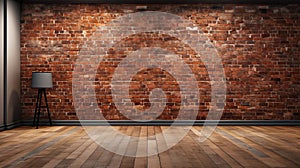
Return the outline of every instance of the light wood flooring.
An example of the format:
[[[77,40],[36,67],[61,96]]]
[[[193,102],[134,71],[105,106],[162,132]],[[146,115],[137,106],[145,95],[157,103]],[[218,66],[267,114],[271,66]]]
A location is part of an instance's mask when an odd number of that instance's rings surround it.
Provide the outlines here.
[[[113,167],[151,167],[155,168],[164,167],[203,167],[207,168],[214,167],[254,167],[258,168],[269,167],[284,167],[293,168],[300,167],[300,126],[219,126],[211,136],[205,142],[200,142],[197,130],[201,130],[202,126],[194,126],[190,132],[175,146],[164,152],[148,157],[131,157],[118,155],[106,150],[92,141],[82,127],[78,126],[41,126],[38,130],[31,127],[24,126],[0,132],[0,167],[22,167],[26,168],[41,167],[47,168],[52,167]],[[133,136],[147,136],[152,135],[166,128],[163,126],[115,126],[115,128]],[[134,141],[130,142],[125,146],[127,151],[136,152],[138,142]],[[154,138],[154,142],[158,140]]]

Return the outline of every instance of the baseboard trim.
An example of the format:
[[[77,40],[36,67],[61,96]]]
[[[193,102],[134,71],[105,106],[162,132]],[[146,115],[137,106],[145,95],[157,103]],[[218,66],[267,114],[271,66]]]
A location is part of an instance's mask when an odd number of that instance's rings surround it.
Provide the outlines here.
[[[0,131],[6,130],[5,129],[5,125],[1,124],[0,127]]]
[[[7,130],[8,129],[12,129],[17,127],[22,126],[23,123],[20,121],[14,121],[16,122],[12,122],[10,123],[5,125],[3,124],[0,125],[0,131]]]
[[[22,122],[20,121],[16,121],[11,123],[10,123],[6,125],[6,129],[12,129],[17,127],[22,126]]]
[[[173,125],[180,126],[188,126],[192,125],[199,126],[207,125],[232,126],[300,126],[300,120],[222,120],[218,121],[214,120],[195,120],[197,121],[189,120],[184,120],[176,121],[176,123],[173,122],[175,121],[169,120],[162,120],[146,121],[148,122],[142,121],[120,120],[81,120],[83,121],[75,120],[53,120],[52,123],[56,126],[106,126],[110,125],[115,126],[169,126],[173,124]],[[32,125],[32,120],[24,120],[26,121],[22,121],[21,125],[25,125],[28,126]],[[49,125],[49,122],[45,120],[46,121],[40,121],[40,125]]]

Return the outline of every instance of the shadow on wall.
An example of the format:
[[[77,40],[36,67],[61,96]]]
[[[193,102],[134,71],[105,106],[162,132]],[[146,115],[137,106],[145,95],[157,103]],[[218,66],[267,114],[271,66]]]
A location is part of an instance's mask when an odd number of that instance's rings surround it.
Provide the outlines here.
[[[10,96],[9,100],[8,109],[7,120],[8,122],[6,123],[10,124],[10,122],[15,122],[20,120],[21,113],[20,108],[20,97],[19,93],[15,90],[13,90]]]

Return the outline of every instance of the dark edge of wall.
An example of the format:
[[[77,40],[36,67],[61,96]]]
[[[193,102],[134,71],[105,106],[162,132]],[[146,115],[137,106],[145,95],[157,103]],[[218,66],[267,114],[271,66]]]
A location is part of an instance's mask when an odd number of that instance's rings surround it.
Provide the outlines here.
[[[52,123],[55,126],[109,126],[107,125],[116,126],[171,126],[172,124],[175,126],[190,126],[192,125],[197,126],[201,126],[205,125],[210,126],[216,125],[223,126],[300,126],[300,120],[223,120],[219,121],[213,120],[195,120],[197,121],[189,120],[185,120],[179,121],[178,120],[176,124],[173,124],[174,121],[168,120],[157,120],[146,122],[141,121],[141,122],[136,121],[124,120],[84,120],[81,121],[77,120],[53,120]],[[32,120],[25,120],[19,125],[26,126],[32,126]],[[44,120],[40,121],[40,125],[49,125],[48,121],[42,121]]]
[[[3,65],[4,63],[3,70],[3,90],[3,97],[4,95],[3,102],[3,128],[6,129],[7,129],[7,0],[3,0],[3,35],[3,58],[4,56]]]
[[[53,3],[64,4],[69,3],[67,4],[82,3],[90,3],[111,4],[287,4],[291,3],[290,4],[294,3],[295,4],[299,3],[299,0],[183,0],[185,1],[179,0],[22,0],[23,3]]]

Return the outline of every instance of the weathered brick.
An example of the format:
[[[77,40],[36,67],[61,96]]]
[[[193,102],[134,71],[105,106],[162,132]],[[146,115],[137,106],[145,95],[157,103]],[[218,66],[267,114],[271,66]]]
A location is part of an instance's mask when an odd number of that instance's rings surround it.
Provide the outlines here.
[[[283,6],[277,5],[236,5],[232,4],[218,5],[198,4],[200,5],[148,5],[146,10],[168,12],[180,16],[193,22],[197,28],[205,34],[216,48],[223,62],[227,87],[227,100],[222,119],[251,120],[255,119],[292,120],[300,120],[300,36],[299,5],[287,5]],[[76,4],[23,4],[21,19],[21,96],[23,119],[29,119],[33,117],[37,90],[30,88],[31,72],[38,71],[48,71],[53,72],[54,88],[47,91],[48,99],[53,118],[59,120],[68,120],[79,119],[76,115],[73,101],[72,82],[72,75],[83,75],[81,74],[73,74],[74,66],[80,52],[84,53],[83,45],[100,26],[104,26],[118,17],[138,11],[135,5]],[[211,105],[211,87],[208,72],[203,62],[197,59],[195,51],[178,39],[165,34],[147,32],[139,34],[134,34],[119,41],[107,51],[107,57],[99,64],[94,82],[98,106],[101,110],[106,119],[115,120],[128,119],[119,112],[111,95],[111,81],[115,70],[122,59],[132,52],[145,47],[159,47],[170,51],[178,55],[190,68],[198,82],[199,92],[199,111],[197,119],[205,119]],[[131,100],[138,109],[143,110],[150,108],[149,94],[152,89],[161,88],[167,96],[167,104],[165,109],[156,119],[175,120],[181,107],[181,97],[178,82],[171,74],[158,68],[140,70],[133,78],[129,90]],[[83,104],[89,105],[90,97],[82,95],[81,99]],[[107,30],[103,37],[114,40]],[[84,68],[88,66],[91,60],[86,60]],[[90,80],[91,78],[88,74],[85,79]],[[47,117],[44,110],[42,116]],[[121,31],[118,36],[123,36]],[[147,23],[139,23],[143,26]],[[188,112],[185,117],[189,118]],[[82,69],[83,72],[89,69]],[[145,114],[145,118],[150,117]]]

